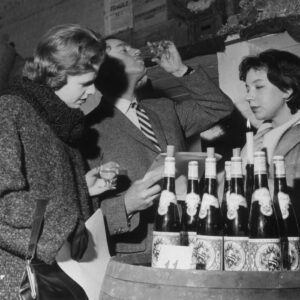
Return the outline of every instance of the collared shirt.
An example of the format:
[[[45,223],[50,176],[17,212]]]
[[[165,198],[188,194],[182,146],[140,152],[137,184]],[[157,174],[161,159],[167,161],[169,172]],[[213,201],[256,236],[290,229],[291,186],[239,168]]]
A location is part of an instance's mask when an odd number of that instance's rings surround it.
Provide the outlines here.
[[[132,107],[131,103],[137,102],[136,98],[131,101],[127,99],[123,98],[119,98],[115,103],[115,107],[123,113],[137,128],[141,130],[140,125],[138,118],[136,114],[136,109]]]

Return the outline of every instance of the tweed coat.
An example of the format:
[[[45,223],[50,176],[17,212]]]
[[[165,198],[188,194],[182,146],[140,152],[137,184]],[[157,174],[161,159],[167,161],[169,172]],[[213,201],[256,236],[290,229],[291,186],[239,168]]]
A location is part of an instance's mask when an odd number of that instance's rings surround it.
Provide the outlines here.
[[[105,219],[107,224],[109,240],[113,245],[114,250],[118,253],[126,253],[150,251],[151,247],[153,216],[155,211],[155,207],[134,214],[129,222],[126,214],[124,202],[124,194],[132,182],[143,177],[155,158],[160,153],[153,145],[130,120],[111,104],[110,100],[102,99],[98,107],[86,117],[87,124],[90,128],[85,137],[85,142],[83,146],[84,155],[88,160],[90,167],[99,165],[100,151],[104,162],[112,160],[119,163],[121,171],[116,192],[103,194],[100,200]],[[186,151],[186,138],[209,128],[232,112],[233,108],[232,102],[209,80],[205,72],[199,68],[193,73],[178,79],[182,86],[190,95],[191,99],[178,103],[167,98],[158,98],[144,99],[139,102],[147,113],[163,153],[168,143],[175,146],[176,151]]]
[[[0,299],[17,299],[17,289],[25,266],[24,261],[28,246],[31,229],[31,224],[36,201],[49,200],[46,210],[42,234],[39,241],[37,251],[37,258],[47,263],[52,263],[55,259],[56,254],[75,227],[79,218],[87,219],[91,212],[85,178],[84,166],[80,152],[61,140],[28,102],[18,96],[8,95],[0,97],[0,230]]]

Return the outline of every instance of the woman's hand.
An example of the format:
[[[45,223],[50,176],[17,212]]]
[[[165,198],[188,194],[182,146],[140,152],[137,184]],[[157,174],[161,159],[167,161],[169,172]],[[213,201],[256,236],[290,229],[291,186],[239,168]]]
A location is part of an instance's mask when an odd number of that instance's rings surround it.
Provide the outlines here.
[[[109,162],[104,164],[99,167],[94,168],[87,172],[85,176],[90,196],[95,196],[100,194],[106,191],[116,188],[116,184],[119,167],[118,163],[113,162]],[[100,169],[105,169],[105,170],[113,168],[115,174],[111,175],[111,176],[109,180],[100,177]]]

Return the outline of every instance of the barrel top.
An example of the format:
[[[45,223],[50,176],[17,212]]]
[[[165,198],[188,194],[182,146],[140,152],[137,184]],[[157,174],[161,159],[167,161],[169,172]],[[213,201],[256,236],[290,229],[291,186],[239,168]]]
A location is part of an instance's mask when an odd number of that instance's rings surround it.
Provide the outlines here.
[[[192,270],[178,270],[170,269],[150,268],[150,257],[142,254],[135,254],[122,257],[112,257],[108,265],[106,273],[111,276],[121,279],[158,285],[162,284],[179,286],[192,287],[235,289],[283,289],[300,288],[300,272],[283,271],[279,272],[255,272],[251,271],[247,272],[235,271],[214,271]]]

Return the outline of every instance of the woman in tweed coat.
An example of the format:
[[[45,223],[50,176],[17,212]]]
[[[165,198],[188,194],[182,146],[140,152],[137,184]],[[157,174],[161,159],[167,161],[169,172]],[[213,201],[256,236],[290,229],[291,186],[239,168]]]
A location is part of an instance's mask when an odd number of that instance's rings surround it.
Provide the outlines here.
[[[37,201],[48,201],[42,234],[39,240],[36,258],[48,264],[54,263],[56,254],[67,239],[71,242],[72,255],[74,259],[80,259],[86,249],[88,237],[84,222],[90,215],[91,211],[89,195],[96,195],[108,189],[103,186],[103,180],[97,178],[97,168],[85,174],[83,161],[76,146],[83,130],[83,115],[79,108],[85,101],[88,95],[94,93],[94,80],[102,59],[104,47],[101,37],[89,30],[73,24],[55,26],[41,39],[35,51],[33,60],[27,62],[23,70],[23,78],[14,84],[0,99],[0,268],[0,299],[17,299],[17,292],[25,265],[24,260],[28,246],[34,209]]]

